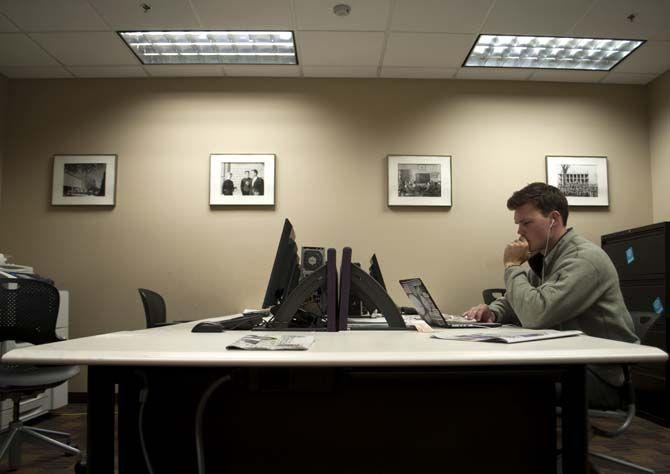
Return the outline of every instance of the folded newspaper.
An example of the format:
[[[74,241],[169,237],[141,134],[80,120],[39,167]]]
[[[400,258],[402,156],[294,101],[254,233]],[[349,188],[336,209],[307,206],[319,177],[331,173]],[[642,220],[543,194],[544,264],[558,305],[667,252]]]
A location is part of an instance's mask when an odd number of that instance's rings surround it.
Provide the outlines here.
[[[463,334],[455,334],[446,331],[433,334],[431,337],[439,339],[480,342],[515,343],[574,336],[583,334],[582,331],[576,330],[565,331],[551,330],[528,330],[501,331],[497,330],[494,332],[482,332]]]
[[[314,336],[296,336],[292,335],[274,336],[248,335],[239,339],[226,347],[226,349],[249,350],[308,350],[310,346],[314,343]]]

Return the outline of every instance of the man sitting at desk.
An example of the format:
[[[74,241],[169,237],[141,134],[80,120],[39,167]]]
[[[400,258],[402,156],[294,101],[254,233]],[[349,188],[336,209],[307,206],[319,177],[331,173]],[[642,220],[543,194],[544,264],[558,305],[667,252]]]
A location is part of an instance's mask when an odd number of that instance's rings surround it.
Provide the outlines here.
[[[478,321],[520,324],[524,327],[537,329],[580,330],[591,336],[628,342],[639,343],[631,317],[624,303],[616,270],[606,253],[599,247],[579,235],[571,228],[566,228],[568,217],[568,205],[566,197],[555,187],[537,181],[514,193],[507,202],[508,209],[514,211],[514,221],[518,226],[519,238],[506,246],[503,257],[506,294],[489,305],[481,304],[466,311],[465,316]],[[623,373],[620,366],[588,366],[586,383],[589,405],[609,408],[618,406],[618,388],[623,384]],[[520,266],[526,262],[530,265],[529,272]]]

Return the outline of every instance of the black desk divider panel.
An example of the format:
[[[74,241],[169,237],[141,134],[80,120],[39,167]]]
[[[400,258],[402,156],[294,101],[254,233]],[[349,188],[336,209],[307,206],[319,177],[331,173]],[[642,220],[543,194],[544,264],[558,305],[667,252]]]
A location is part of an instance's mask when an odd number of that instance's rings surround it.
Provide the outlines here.
[[[340,280],[339,291],[340,289],[339,307],[338,330],[346,331],[348,327],[348,316],[351,282],[351,261],[352,251],[350,247],[344,247],[340,269]]]
[[[338,332],[338,326],[337,301],[338,294],[337,290],[338,284],[337,284],[336,251],[333,247],[327,250],[327,296],[327,330],[330,332]]]

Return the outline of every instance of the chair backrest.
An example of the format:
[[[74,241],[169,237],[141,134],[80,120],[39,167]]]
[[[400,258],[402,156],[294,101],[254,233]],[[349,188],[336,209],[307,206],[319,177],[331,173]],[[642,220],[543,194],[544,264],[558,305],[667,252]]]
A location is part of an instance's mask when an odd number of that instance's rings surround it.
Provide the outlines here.
[[[597,435],[610,438],[614,438],[626,431],[632,422],[636,412],[636,405],[634,385],[630,373],[630,369],[628,365],[622,365],[624,376],[624,382],[619,391],[621,403],[621,413],[622,423],[614,428],[609,427],[605,429],[593,424],[592,426],[593,432]],[[648,330],[652,327],[659,317],[655,312],[629,311],[633,320],[635,333],[643,344]],[[591,412],[598,413],[597,411],[588,410]]]
[[[484,303],[488,305],[497,299],[505,295],[506,289],[495,288],[493,289],[485,289],[482,291],[482,295]]]
[[[60,340],[55,332],[60,301],[59,291],[52,285],[42,281],[26,279],[0,278],[0,341],[12,340],[34,344],[43,344]]]
[[[161,295],[151,290],[140,288],[138,291],[141,297],[145,313],[147,329],[166,322],[166,307],[164,299]]]

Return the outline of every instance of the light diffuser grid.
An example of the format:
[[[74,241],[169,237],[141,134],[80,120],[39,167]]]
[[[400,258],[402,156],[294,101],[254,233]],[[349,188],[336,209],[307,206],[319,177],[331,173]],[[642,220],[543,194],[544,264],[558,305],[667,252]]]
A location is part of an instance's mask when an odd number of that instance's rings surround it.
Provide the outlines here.
[[[293,65],[297,63],[296,51],[293,32],[289,31],[133,31],[118,33],[144,65],[166,64],[234,64]]]
[[[464,63],[463,67],[530,68],[582,70],[599,71],[609,71],[645,42],[636,40],[532,36],[497,35],[481,34]]]

